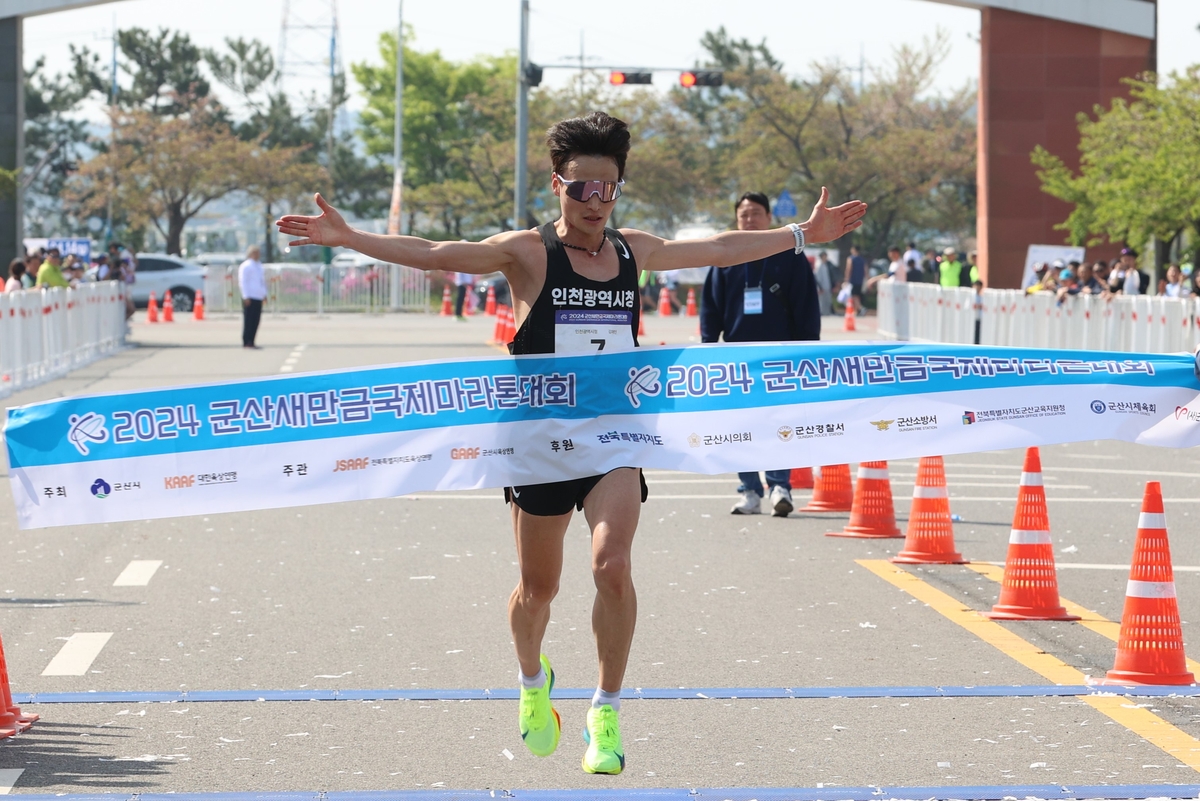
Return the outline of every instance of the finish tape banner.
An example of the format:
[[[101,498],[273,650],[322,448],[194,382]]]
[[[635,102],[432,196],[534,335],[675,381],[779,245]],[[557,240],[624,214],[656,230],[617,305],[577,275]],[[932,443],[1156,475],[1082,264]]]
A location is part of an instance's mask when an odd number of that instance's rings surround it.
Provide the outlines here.
[[[21,529],[287,507],[398,496],[420,491],[473,489],[566,480],[629,466],[709,474],[949,454],[1098,439],[1114,439],[1170,447],[1200,446],[1200,388],[1192,356],[879,343],[794,343],[645,348],[621,353],[438,361],[55,400],[10,410],[5,430],[12,488]]]

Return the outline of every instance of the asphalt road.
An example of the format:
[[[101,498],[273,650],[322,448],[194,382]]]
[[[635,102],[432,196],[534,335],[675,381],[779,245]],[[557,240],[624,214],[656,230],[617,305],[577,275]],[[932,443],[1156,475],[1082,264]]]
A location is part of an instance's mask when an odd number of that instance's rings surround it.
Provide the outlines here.
[[[187,700],[25,704],[43,718],[27,733],[0,743],[0,785],[9,776],[14,794],[604,788],[1075,785],[1200,782],[1200,699],[1187,697],[1097,699],[1014,690],[1056,683],[1010,642],[999,649],[986,632],[1007,632],[1069,673],[1100,675],[1112,666],[1114,641],[1079,623],[1012,623],[981,631],[955,620],[954,609],[988,610],[998,597],[997,581],[965,565],[898,569],[866,563],[895,554],[904,541],[827,539],[849,516],[793,513],[788,519],[730,516],[737,478],[652,471],[634,556],[640,613],[621,718],[628,765],[621,777],[587,777],[579,768],[582,722],[595,677],[587,532],[580,515],[568,533],[565,571],[545,646],[568,698],[558,702],[566,731],[557,755],[539,760],[524,750],[516,726],[515,663],[504,612],[516,575],[508,512],[494,489],[254,513],[17,532],[10,494],[0,492],[0,628],[15,694],[188,692]],[[264,318],[258,352],[238,347],[240,319],[133,326],[133,349],[7,400],[11,406],[51,397],[413,360],[493,355],[490,319],[351,315],[322,318],[296,314]],[[1105,441],[1042,449],[1062,597],[1118,621],[1144,481],[1163,483],[1186,640],[1194,642],[1200,616],[1199,459],[1196,454]],[[1004,562],[1022,456],[1017,450],[947,458],[958,549],[975,562]],[[358,701],[206,700],[196,692],[268,698],[281,689],[300,697],[328,690],[361,691]],[[648,320],[649,342],[695,342],[694,320]],[[890,464],[900,526],[907,516],[916,462]],[[400,690],[458,690],[461,700],[375,700]],[[781,697],[833,687],[887,688],[859,697]],[[941,697],[934,687],[1009,686],[991,696]],[[132,586],[113,586],[133,561],[146,564]],[[942,601],[896,585],[908,576]],[[644,694],[688,687],[673,699],[639,699]]]

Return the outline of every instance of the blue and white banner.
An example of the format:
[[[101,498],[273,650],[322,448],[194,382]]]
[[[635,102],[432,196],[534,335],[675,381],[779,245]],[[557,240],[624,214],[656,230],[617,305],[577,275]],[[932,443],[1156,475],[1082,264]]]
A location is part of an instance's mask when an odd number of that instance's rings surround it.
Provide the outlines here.
[[[396,496],[419,491],[471,489],[562,480],[629,465],[709,474],[969,452],[1096,439],[1116,439],[1170,447],[1200,446],[1200,388],[1190,356],[873,343],[649,347],[621,353],[550,357],[532,356],[418,363],[56,400],[12,409],[5,429],[11,481],[21,528],[239,511]]]

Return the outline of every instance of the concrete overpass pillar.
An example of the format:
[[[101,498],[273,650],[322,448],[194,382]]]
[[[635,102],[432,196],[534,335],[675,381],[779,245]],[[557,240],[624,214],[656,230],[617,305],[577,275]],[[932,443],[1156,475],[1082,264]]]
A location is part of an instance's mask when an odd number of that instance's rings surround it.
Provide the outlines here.
[[[22,37],[22,19],[18,16],[0,18],[0,167],[10,170],[20,168],[23,155],[24,97]],[[0,271],[7,272],[7,263],[13,258],[23,253],[23,205],[19,182],[15,196],[0,197],[0,258],[3,262]]]

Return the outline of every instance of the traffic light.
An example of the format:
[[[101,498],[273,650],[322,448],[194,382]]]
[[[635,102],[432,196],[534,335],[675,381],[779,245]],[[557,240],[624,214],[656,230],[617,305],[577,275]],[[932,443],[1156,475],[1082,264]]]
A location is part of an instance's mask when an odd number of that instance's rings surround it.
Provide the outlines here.
[[[652,72],[611,71],[609,77],[610,84],[617,86],[631,84],[652,84]]]
[[[540,85],[543,77],[543,68],[535,63],[529,62],[526,66],[524,78],[524,83],[530,87],[536,87]]]
[[[694,71],[685,71],[681,73],[679,81],[681,86],[685,88],[691,88],[699,86],[717,87],[723,85],[723,72],[712,70],[698,70]]]

